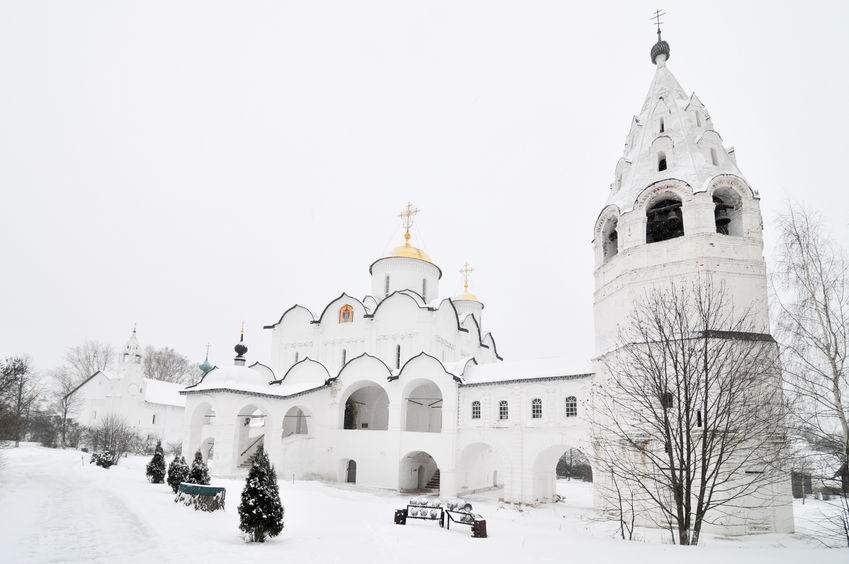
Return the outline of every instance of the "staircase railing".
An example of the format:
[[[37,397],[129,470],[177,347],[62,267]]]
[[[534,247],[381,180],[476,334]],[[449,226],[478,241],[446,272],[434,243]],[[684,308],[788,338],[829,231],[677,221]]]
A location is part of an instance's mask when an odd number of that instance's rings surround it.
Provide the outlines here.
[[[240,458],[243,456],[260,441],[264,439],[264,435],[265,434],[261,435],[250,445],[240,454]]]

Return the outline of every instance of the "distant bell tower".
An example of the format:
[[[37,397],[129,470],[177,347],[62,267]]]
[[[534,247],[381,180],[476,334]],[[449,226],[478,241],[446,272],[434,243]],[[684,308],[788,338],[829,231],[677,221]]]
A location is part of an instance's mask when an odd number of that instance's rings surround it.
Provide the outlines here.
[[[651,61],[656,67],[647,95],[638,114],[632,118],[623,153],[616,166],[605,204],[597,218],[594,231],[595,279],[594,305],[596,354],[602,354],[615,344],[619,326],[625,321],[634,303],[648,290],[709,273],[715,283],[725,282],[731,298],[738,308],[753,306],[757,329],[768,334],[766,267],[763,256],[762,223],[758,194],[748,183],[738,167],[734,149],[725,146],[706,107],[695,94],[687,95],[669,69],[670,45],[662,39],[658,20],[657,41],[650,50]]]
[[[132,333],[125,345],[119,352],[117,373],[122,378],[130,375],[139,376],[142,372],[142,351],[137,338],[135,325]]]

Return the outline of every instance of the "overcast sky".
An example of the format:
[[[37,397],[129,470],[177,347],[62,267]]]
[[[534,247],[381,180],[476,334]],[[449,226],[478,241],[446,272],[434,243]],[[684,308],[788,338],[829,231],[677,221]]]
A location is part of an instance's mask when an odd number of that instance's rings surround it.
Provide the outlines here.
[[[474,267],[471,290],[485,302],[484,322],[506,360],[567,355],[584,364],[592,355],[592,228],[607,194],[632,116],[639,111],[654,71],[648,53],[656,38],[649,19],[656,2],[479,1],[405,2],[36,1],[0,2],[0,235],[0,355],[30,354],[39,369],[55,367],[67,348],[89,338],[122,345],[137,322],[142,345],[170,346],[199,361],[209,341],[213,363],[230,364],[241,321],[245,320],[250,360],[270,360],[270,333],[261,329],[296,302],[317,313],[343,290],[360,298],[370,290],[369,264],[403,241],[398,213],[409,199],[421,209],[411,242],[427,251],[443,270],[440,293],[450,297],[463,290],[459,269],[466,260]],[[790,197],[820,211],[835,238],[849,244],[849,194],[845,174],[849,153],[848,2],[667,2],[664,37],[671,45],[670,68],[687,92],[696,91],[727,146],[736,146],[739,168],[762,196],[767,259],[775,247],[775,218]]]

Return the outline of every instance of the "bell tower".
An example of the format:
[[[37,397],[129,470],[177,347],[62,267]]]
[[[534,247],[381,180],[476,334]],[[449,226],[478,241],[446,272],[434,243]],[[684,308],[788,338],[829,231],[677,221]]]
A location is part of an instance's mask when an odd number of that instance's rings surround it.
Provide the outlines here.
[[[748,183],[738,167],[734,149],[725,145],[708,110],[695,93],[688,96],[669,69],[670,44],[663,40],[658,26],[658,39],[649,53],[655,70],[647,95],[638,114],[632,118],[621,158],[617,162],[605,204],[598,215],[594,228],[595,280],[594,303],[596,355],[602,354],[615,344],[619,327],[626,319],[634,302],[648,290],[709,273],[715,282],[724,281],[734,304],[754,308],[756,327],[768,334],[766,267],[763,256],[762,225],[758,194]]]

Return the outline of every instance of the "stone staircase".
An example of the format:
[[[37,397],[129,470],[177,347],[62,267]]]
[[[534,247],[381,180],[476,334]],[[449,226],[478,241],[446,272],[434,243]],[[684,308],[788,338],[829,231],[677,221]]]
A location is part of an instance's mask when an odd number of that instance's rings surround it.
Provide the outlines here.
[[[262,435],[252,443],[245,452],[247,452],[253,449],[253,453],[249,456],[244,459],[239,466],[239,468],[250,469],[255,459],[258,447],[264,444],[264,435]]]
[[[429,490],[439,490],[440,486],[440,471],[438,468],[436,471],[427,483],[425,487]]]

